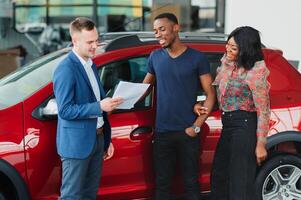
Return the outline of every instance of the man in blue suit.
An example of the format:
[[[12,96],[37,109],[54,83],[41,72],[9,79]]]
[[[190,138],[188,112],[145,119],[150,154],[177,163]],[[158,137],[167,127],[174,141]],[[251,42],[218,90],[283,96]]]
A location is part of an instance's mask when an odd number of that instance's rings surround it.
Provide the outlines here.
[[[61,200],[69,200],[96,199],[100,178],[101,169],[103,158],[112,154],[111,133],[111,129],[106,112],[110,112],[123,102],[121,98],[106,98],[98,75],[96,67],[90,58],[94,57],[98,42],[98,34],[95,25],[90,19],[84,18],[76,18],[70,25],[70,33],[73,45],[73,49],[67,56],[58,66],[54,73],[53,79],[54,85],[54,91],[58,106],[57,148],[58,154],[60,155],[62,163],[62,173]]]

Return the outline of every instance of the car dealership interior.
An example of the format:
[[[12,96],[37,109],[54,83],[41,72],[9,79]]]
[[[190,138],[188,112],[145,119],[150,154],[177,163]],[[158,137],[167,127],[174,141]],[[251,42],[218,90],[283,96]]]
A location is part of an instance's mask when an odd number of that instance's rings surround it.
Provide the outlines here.
[[[0,77],[20,67],[34,59],[58,49],[65,47],[70,43],[70,39],[68,31],[68,23],[77,16],[85,16],[94,20],[100,33],[115,32],[152,31],[152,23],[153,17],[160,13],[168,11],[176,14],[179,19],[181,26],[181,31],[198,32],[229,33],[236,27],[242,25],[251,25],[261,31],[264,45],[282,50],[287,59],[298,69],[300,61],[300,47],[297,45],[300,41],[300,27],[295,25],[295,19],[300,15],[298,11],[294,11],[301,3],[296,0],[287,3],[281,2],[275,2],[271,0],[262,2],[260,0],[250,3],[237,0],[167,0],[163,1],[155,0],[125,0],[121,1],[111,0],[71,0],[67,1],[57,0],[0,0],[0,53],[1,57],[0,66]],[[252,14],[253,10],[261,10],[255,15]],[[275,16],[273,13],[281,13],[283,14]],[[274,16],[270,18],[266,15]]]

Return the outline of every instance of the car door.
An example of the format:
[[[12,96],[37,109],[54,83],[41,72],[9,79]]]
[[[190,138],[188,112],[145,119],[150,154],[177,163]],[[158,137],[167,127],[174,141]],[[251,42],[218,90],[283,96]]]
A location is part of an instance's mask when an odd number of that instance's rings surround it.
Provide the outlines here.
[[[135,107],[129,110],[115,110],[109,117],[112,128],[112,141],[115,148],[115,152],[112,157],[104,161],[101,184],[98,193],[98,199],[132,199],[148,197],[152,195],[153,188],[152,155],[152,142],[154,115],[154,105],[152,91],[144,100],[136,104]],[[24,133],[27,137],[24,143],[28,182],[33,199],[57,199],[60,191],[61,177],[61,163],[56,151],[56,142],[55,144],[57,120],[56,111],[52,109],[52,104],[56,105],[53,93],[53,87],[52,83],[44,85],[46,82],[51,80],[52,72],[59,61],[64,58],[60,58],[45,64],[45,67],[41,67],[40,72],[36,72],[32,81],[43,80],[39,91],[35,93],[24,101]],[[103,83],[108,96],[112,95],[115,87],[118,82],[117,78],[121,80],[141,83],[146,73],[146,68],[147,56],[119,60],[115,58],[110,62],[99,67],[99,75]],[[34,84],[40,84],[39,81]]]
[[[152,91],[145,99],[135,104],[134,108],[124,110],[118,109],[114,111],[109,117],[112,129],[112,140],[115,150],[113,156],[104,162],[100,190],[101,199],[132,199],[148,197],[152,196],[153,182],[152,155],[152,147],[153,129],[155,113]],[[119,81],[125,81],[138,83],[142,83],[147,70],[147,56],[140,56],[142,57],[126,58],[108,63],[99,67],[99,75],[103,84],[107,96],[111,97]]]
[[[27,175],[32,194],[33,199],[55,199],[59,196],[61,180],[61,162],[56,150],[56,136],[57,118],[52,119],[46,118],[40,115],[41,108],[45,106],[49,99],[53,98],[52,91],[52,84],[50,84],[35,94],[24,102],[24,131],[27,138],[24,142],[25,153],[27,168]]]
[[[57,116],[47,117],[42,114],[42,110],[46,105],[50,99],[54,98],[51,80],[53,71],[61,60],[65,58],[67,51],[55,53],[44,57],[31,64],[26,71],[20,80],[22,84],[20,82],[20,90],[33,94],[23,100],[23,118],[24,136],[23,143],[24,147],[27,173],[28,182],[28,186],[33,200],[42,199],[55,199],[59,196],[61,180],[61,162],[56,150],[56,138]]]

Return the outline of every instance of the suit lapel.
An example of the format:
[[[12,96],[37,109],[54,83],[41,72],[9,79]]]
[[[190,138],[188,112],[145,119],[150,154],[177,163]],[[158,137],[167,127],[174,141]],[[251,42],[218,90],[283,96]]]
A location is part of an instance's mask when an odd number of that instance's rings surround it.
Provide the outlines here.
[[[86,72],[84,68],[79,60],[73,52],[72,50],[69,55],[71,60],[75,63],[75,68],[76,66],[77,70],[79,70],[81,75],[82,75],[84,79],[90,88],[93,93],[93,91],[92,86],[90,82]]]
[[[93,91],[92,86],[90,82],[86,72],[84,68],[79,60],[73,52],[71,51],[69,55],[71,60],[75,63],[76,68],[80,71],[80,75],[81,74],[93,93],[95,98],[96,99],[95,95]],[[103,89],[103,87],[100,81],[95,63],[93,63],[92,68],[98,84],[100,92],[101,99],[102,99],[106,97],[105,92]]]

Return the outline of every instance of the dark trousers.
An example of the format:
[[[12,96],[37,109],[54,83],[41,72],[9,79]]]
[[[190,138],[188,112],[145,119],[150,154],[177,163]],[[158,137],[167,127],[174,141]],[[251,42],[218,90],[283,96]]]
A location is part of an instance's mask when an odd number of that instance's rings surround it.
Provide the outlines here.
[[[62,162],[62,178],[61,193],[60,200],[96,200],[97,193],[101,175],[101,170],[103,159],[104,139],[103,135],[98,135],[94,147],[90,156],[85,159],[61,158]]]
[[[223,126],[222,133],[217,146],[213,163],[211,178],[211,200],[254,200],[254,188],[256,172],[256,160],[255,151],[257,139],[256,135],[257,123],[257,118],[256,113],[243,111],[235,111],[231,112],[222,112],[222,122]]]
[[[200,138],[198,134],[196,137],[190,137],[184,132],[165,132],[163,133],[156,133],[154,141],[154,159],[156,180],[155,191],[155,200],[171,200],[171,188],[172,182],[176,167],[176,163],[180,163],[181,170],[181,174],[183,179],[185,195],[184,196],[186,200],[200,200],[200,188],[198,179],[199,177],[200,143]],[[180,160],[177,162],[177,158]]]

